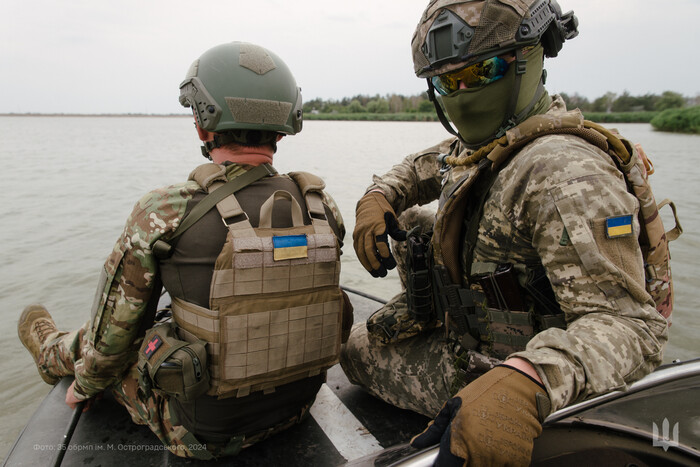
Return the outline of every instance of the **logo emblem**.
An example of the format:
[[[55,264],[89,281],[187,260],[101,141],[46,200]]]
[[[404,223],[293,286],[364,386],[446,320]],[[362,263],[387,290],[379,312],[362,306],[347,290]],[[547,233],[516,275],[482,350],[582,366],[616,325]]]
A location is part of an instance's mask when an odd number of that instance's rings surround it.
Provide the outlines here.
[[[274,261],[307,258],[308,256],[308,241],[306,235],[293,235],[289,236],[273,236],[273,257]]]
[[[157,334],[148,342],[143,352],[149,360],[152,355],[153,355],[162,344],[161,338]]]
[[[633,232],[632,227],[632,215],[626,215],[624,216],[614,217],[606,219],[606,234],[608,238],[616,238],[620,237],[631,236]]]
[[[662,432],[660,437],[659,434],[659,429],[656,423],[653,423],[652,429],[653,433],[653,447],[662,447],[666,452],[669,447],[675,447],[679,446],[679,423],[674,423],[672,436],[670,436],[670,424],[667,418],[664,418],[662,425]]]

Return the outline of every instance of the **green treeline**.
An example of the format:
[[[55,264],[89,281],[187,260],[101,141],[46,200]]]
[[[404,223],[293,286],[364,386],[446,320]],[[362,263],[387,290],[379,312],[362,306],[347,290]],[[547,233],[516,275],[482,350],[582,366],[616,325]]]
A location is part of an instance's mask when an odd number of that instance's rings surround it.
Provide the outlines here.
[[[319,98],[303,103],[304,119],[315,120],[375,120],[398,121],[410,120],[419,121],[438,121],[433,105],[428,99],[426,92],[411,96],[406,96],[394,94],[383,96],[377,95],[373,96],[359,95],[339,100],[324,100]]]
[[[394,121],[438,121],[432,102],[428,100],[426,92],[411,96],[406,96],[394,94],[383,96],[358,95],[340,100],[326,100],[318,98],[304,103],[304,118],[308,120],[351,120]],[[609,92],[593,100],[576,94],[561,93],[569,109],[579,108],[589,120],[604,123],[633,123],[640,122],[649,123],[665,114],[664,111],[690,107],[682,115],[700,104],[700,98],[687,98],[676,92],[666,91],[660,95],[648,94],[641,96],[634,96],[626,91],[620,95]],[[669,122],[666,126],[653,126],[662,131],[680,131],[698,132],[698,110],[693,117],[680,117],[675,113],[663,118]],[[685,122],[695,121],[694,126]]]
[[[656,130],[663,131],[700,134],[700,106],[693,106],[693,107],[681,109],[669,109],[661,112],[651,120],[651,124]]]

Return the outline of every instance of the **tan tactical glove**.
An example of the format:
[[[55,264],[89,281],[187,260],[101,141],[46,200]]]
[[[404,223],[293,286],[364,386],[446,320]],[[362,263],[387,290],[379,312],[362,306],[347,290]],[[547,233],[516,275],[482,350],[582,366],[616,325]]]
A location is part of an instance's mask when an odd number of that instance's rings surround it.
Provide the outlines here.
[[[534,440],[542,433],[541,422],[550,411],[550,401],[543,386],[517,370],[506,366],[499,366],[489,371],[458,392],[456,396],[448,401],[425,431],[412,439],[411,446],[422,449],[439,443],[440,449],[435,465],[446,466],[494,466],[498,465],[525,466],[530,464]]]
[[[359,260],[363,266],[374,277],[385,277],[388,271],[396,266],[396,262],[390,251],[388,235],[397,240],[405,240],[407,232],[399,230],[394,210],[390,205],[383,194],[379,192],[369,192],[358,201],[356,209],[356,223],[353,235],[353,245]]]

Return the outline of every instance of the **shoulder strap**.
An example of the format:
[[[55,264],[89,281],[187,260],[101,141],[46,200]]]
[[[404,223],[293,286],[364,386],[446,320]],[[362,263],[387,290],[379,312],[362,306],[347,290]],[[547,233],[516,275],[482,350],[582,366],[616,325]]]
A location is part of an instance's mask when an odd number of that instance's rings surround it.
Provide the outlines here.
[[[473,193],[476,189],[476,196],[468,198],[466,212],[470,214],[468,224],[465,233],[464,242],[467,249],[465,257],[465,267],[470,269],[466,271],[468,279],[471,283],[472,272],[471,270],[476,242],[478,236],[479,222],[482,217],[486,199],[493,185],[502,166],[497,167],[488,159],[483,159],[479,164],[479,171],[474,175],[478,177],[471,190]]]
[[[183,220],[170,239],[171,240],[181,235],[219,202],[227,196],[234,193],[266,176],[274,175],[278,172],[268,164],[263,164],[254,168],[226,183],[209,194],[193,208],[189,215]]]
[[[314,228],[317,233],[331,233],[333,232],[328,221],[323,201],[323,190],[325,187],[325,182],[319,177],[313,174],[306,172],[291,172],[287,175],[297,184],[300,189],[305,201],[307,210],[310,216]]]
[[[200,219],[219,202],[228,196],[253,183],[265,177],[277,174],[276,170],[269,164],[262,164],[229,181],[208,194],[205,198],[196,205],[189,214],[182,221],[168,241],[160,240],[156,241],[153,246],[153,250],[156,256],[160,258],[168,257],[171,249],[170,242],[180,236]]]

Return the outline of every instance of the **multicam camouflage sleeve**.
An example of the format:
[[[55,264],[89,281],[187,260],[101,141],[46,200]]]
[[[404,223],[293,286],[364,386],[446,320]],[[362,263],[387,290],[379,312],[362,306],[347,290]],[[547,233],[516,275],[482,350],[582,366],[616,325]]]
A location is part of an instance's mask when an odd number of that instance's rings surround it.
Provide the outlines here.
[[[80,399],[86,399],[94,396],[119,380],[128,367],[135,362],[138,345],[138,331],[148,303],[154,288],[157,262],[151,251],[151,246],[157,240],[175,229],[185,212],[187,202],[199,187],[194,181],[152,191],[139,200],[128,219],[123,232],[106,262],[96,296],[86,342],[82,349],[82,358],[75,365],[75,396]]]
[[[342,215],[340,210],[337,204],[330,194],[324,191],[323,194],[323,202],[327,209],[331,214],[335,220],[335,224],[337,225],[337,232],[336,232],[340,246],[342,247],[344,238],[346,233],[346,229]]]
[[[652,299],[645,289],[643,262],[637,239],[639,228],[636,214],[639,208],[635,197],[627,192],[623,178],[608,155],[575,137],[559,135],[541,138],[527,146],[502,172],[489,200],[501,221],[484,219],[479,235],[495,250],[517,250],[519,241],[528,240],[543,264],[567,321],[567,330],[551,328],[535,336],[524,351],[514,354],[532,363],[548,389],[554,410],[589,397],[623,387],[645,375],[661,363],[663,346],[667,339],[667,322],[656,310]],[[511,238],[499,238],[499,225],[510,224]],[[620,218],[629,219],[629,229],[615,228]],[[493,227],[489,233],[483,230],[490,222]]]
[[[440,173],[437,158],[440,154],[450,153],[450,145],[455,141],[453,137],[423,151],[407,156],[402,162],[396,165],[388,172],[380,177],[375,175],[373,179],[373,184],[368,189],[380,188],[384,193],[387,199],[398,216],[408,208],[413,206],[426,204],[438,199],[440,194],[442,177]]]

